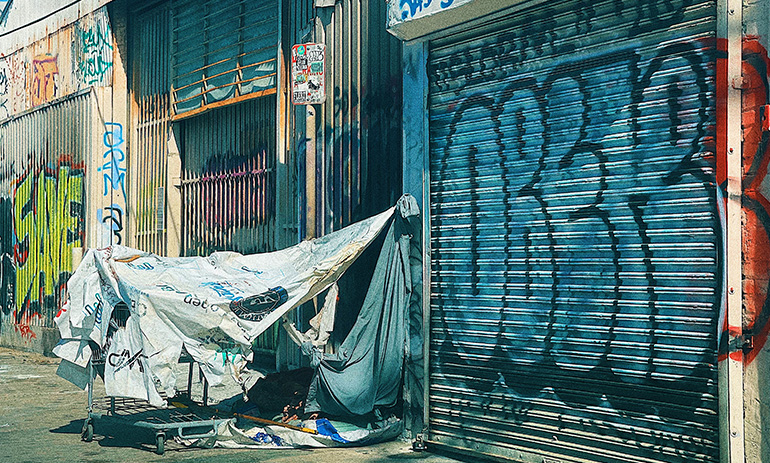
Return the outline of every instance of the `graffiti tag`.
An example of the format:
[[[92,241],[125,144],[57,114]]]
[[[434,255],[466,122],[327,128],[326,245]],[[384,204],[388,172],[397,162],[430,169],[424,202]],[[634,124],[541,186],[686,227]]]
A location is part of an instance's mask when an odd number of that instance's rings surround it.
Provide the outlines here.
[[[76,29],[77,36],[72,45],[74,58],[73,66],[80,82],[85,85],[106,84],[110,83],[110,72],[113,66],[113,47],[111,29],[107,13],[103,10],[95,14],[91,21],[83,20]]]
[[[8,109],[9,100],[8,96],[9,90],[8,71],[6,66],[0,66],[0,119],[8,117],[11,113],[9,107]]]
[[[108,235],[106,242],[118,244],[122,244],[123,219],[124,213],[123,208],[118,204],[113,203],[111,206],[104,207],[103,210],[97,210],[97,220],[102,224],[104,232]]]
[[[126,196],[125,189],[125,182],[126,168],[122,164],[125,159],[125,154],[122,148],[124,141],[123,128],[122,124],[108,121],[105,125],[105,132],[103,138],[104,146],[108,149],[103,153],[103,158],[107,160],[103,165],[98,167],[97,170],[103,173],[103,196],[107,196],[111,190],[116,190],[122,192],[124,198]]]
[[[12,210],[13,216],[14,258],[16,265],[15,291],[16,315],[17,324],[25,317],[38,311],[42,305],[59,306],[59,298],[73,269],[72,252],[75,247],[81,246],[84,232],[83,207],[83,185],[84,173],[82,164],[74,165],[63,157],[56,166],[49,166],[27,173],[17,180],[14,185]]]
[[[400,0],[399,7],[401,10],[401,19],[403,20],[412,19],[416,17],[434,13],[450,7],[454,4],[454,0]]]
[[[31,67],[32,76],[30,80],[28,92],[31,105],[36,106],[52,100],[58,96],[59,80],[59,71],[58,67],[57,56],[45,55],[38,55],[32,60]]]

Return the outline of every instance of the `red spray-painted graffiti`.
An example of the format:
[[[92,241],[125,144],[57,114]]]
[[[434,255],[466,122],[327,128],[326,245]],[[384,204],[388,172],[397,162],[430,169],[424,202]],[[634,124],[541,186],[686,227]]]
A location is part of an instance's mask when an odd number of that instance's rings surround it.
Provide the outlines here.
[[[770,152],[770,62],[767,51],[757,37],[748,36],[743,38],[742,53],[742,71],[743,79],[741,90],[743,152],[742,167],[742,201],[743,323],[741,329],[731,326],[724,320],[720,345],[720,361],[730,358],[748,364],[752,363],[766,343],[770,332],[770,301],[768,297],[770,282],[770,199],[770,180],[767,176]],[[728,84],[725,55],[727,48],[726,40],[720,40],[717,45],[721,56],[717,61],[717,121],[718,137],[721,141],[717,147],[717,181],[723,194],[726,199],[727,168],[726,107]],[[742,332],[745,340],[751,338],[753,342],[740,345],[730,345],[728,338]]]
[[[744,218],[742,248],[743,260],[744,322],[743,331],[754,336],[753,349],[747,352],[744,358],[745,363],[752,362],[766,342],[770,328],[770,301],[768,297],[768,285],[770,281],[770,182],[768,175],[770,128],[770,88],[768,84],[770,73],[770,62],[767,51],[756,38],[744,38],[742,72],[744,78],[742,88],[743,169],[742,176],[743,189],[742,206]]]
[[[29,98],[32,106],[36,106],[51,100],[58,96],[58,84],[59,74],[57,56],[45,55],[35,56],[32,62],[29,89]]]

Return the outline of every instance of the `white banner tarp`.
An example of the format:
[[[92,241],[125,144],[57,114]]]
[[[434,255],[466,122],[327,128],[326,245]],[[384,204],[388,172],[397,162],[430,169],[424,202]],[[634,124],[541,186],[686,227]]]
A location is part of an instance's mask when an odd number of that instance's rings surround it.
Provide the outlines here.
[[[174,368],[183,347],[200,364],[210,385],[218,385],[225,373],[232,373],[236,379],[250,358],[252,341],[286,313],[332,285],[387,224],[396,209],[392,208],[383,213],[317,239],[306,241],[281,251],[252,255],[243,255],[232,252],[217,252],[207,257],[164,258],[123,246],[88,251],[67,285],[68,299],[55,319],[63,339],[54,350],[57,355],[80,368],[66,368],[59,371],[84,371],[91,354],[86,341],[90,340],[100,347],[105,363],[104,381],[108,396],[141,398],[159,406],[165,405],[160,392],[173,397],[176,383]],[[123,327],[111,320],[115,308],[123,303],[131,314]],[[83,378],[67,378],[76,384],[83,384]]]

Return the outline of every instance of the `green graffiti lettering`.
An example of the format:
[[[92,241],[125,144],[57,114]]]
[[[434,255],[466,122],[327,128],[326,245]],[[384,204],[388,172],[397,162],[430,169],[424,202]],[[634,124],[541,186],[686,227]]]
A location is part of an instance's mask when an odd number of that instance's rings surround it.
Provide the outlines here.
[[[78,39],[73,42],[73,56],[75,56],[76,70],[81,81],[87,85],[107,83],[113,66],[113,48],[110,24],[106,16],[98,15],[90,26],[85,24],[77,28]]]

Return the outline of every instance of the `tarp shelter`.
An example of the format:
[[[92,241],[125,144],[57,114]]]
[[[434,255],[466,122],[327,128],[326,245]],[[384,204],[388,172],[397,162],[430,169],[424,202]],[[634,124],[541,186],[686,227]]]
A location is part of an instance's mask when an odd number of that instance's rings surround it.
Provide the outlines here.
[[[144,399],[157,406],[167,406],[162,396],[173,397],[177,381],[174,367],[183,348],[200,364],[208,383],[216,386],[228,372],[238,380],[252,356],[252,341],[288,312],[332,286],[375,238],[389,225],[371,283],[357,321],[335,355],[326,355],[307,341],[302,349],[312,357],[316,370],[308,398],[308,408],[336,415],[362,415],[379,406],[394,405],[401,382],[406,336],[406,314],[410,289],[409,252],[410,229],[407,218],[419,214],[413,197],[406,195],[392,209],[319,238],[309,240],[276,252],[248,255],[231,252],[216,252],[207,257],[165,258],[123,246],[88,251],[67,284],[68,299],[55,319],[63,338],[54,351],[62,360],[59,374],[82,387],[86,382],[94,345],[106,356],[104,379],[107,396]],[[127,306],[130,315],[120,327],[114,323],[113,315],[120,304]]]

